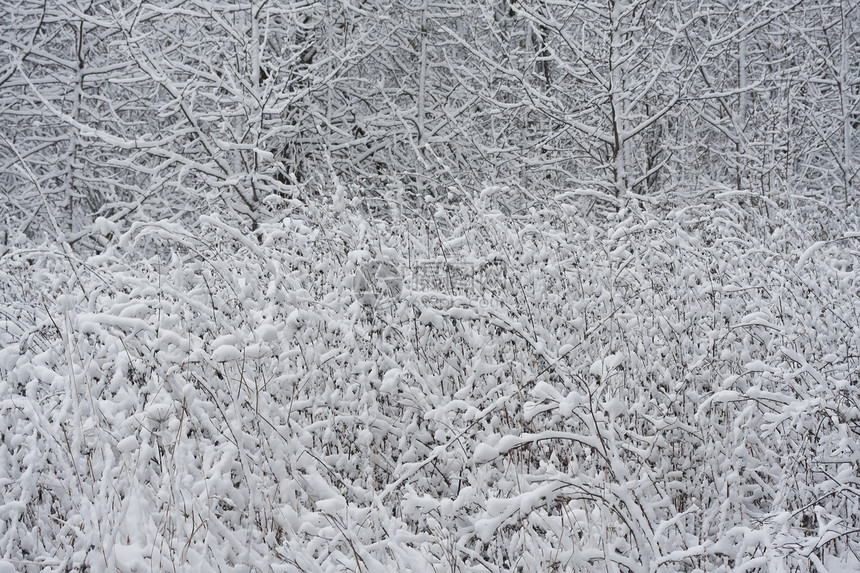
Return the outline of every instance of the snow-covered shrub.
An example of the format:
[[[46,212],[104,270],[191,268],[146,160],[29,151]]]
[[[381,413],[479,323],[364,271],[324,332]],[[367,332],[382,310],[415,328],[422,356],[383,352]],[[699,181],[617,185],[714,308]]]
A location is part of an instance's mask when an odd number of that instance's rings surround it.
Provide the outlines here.
[[[765,231],[727,199],[655,216],[629,213],[590,223],[563,201],[511,215],[469,204],[437,210],[432,219],[373,222],[359,214],[301,206],[248,235],[214,216],[202,217],[196,229],[161,222],[115,229],[104,253],[83,260],[67,249],[9,250],[0,260],[5,301],[0,332],[0,552],[20,569],[307,571],[648,571],[821,570],[858,551],[858,363],[860,359],[856,238],[815,243],[787,223]],[[372,260],[388,260],[403,276],[403,290],[386,305],[365,305],[355,297],[355,274]]]

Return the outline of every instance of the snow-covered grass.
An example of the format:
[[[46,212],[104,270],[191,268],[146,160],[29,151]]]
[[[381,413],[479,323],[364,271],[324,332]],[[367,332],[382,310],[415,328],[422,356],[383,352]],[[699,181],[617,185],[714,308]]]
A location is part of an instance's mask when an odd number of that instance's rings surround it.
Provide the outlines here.
[[[471,205],[437,211],[434,220],[371,222],[357,214],[306,205],[250,234],[208,215],[194,230],[166,223],[135,224],[123,230],[102,222],[111,246],[86,260],[59,246],[8,251],[0,263],[0,553],[16,570],[373,571],[843,571],[860,555],[860,381],[860,311],[857,238],[815,242],[789,221],[768,227],[727,200],[656,215],[615,216],[590,224],[572,206],[556,203],[516,218]],[[352,279],[368,260],[386,260],[402,273],[403,291],[373,307],[356,300]],[[428,268],[439,273],[441,287],[429,293]]]

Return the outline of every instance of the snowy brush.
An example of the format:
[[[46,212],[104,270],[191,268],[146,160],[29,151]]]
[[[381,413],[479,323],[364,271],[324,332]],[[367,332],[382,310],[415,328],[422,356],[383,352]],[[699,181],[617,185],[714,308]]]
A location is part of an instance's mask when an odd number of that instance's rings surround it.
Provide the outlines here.
[[[375,308],[382,304],[392,302],[398,299],[402,293],[403,287],[403,278],[396,266],[388,260],[374,259],[359,266],[356,272],[353,282],[353,289],[356,299],[362,306]]]

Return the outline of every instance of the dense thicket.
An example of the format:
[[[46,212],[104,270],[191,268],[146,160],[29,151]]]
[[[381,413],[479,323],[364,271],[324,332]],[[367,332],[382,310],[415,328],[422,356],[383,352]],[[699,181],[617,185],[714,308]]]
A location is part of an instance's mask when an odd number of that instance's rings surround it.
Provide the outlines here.
[[[3,324],[0,356],[2,507],[0,546],[6,559],[41,570],[116,569],[272,570],[559,571],[837,571],[858,566],[858,438],[860,434],[857,252],[852,239],[811,245],[797,229],[773,221],[769,238],[759,238],[742,227],[756,225],[732,197],[714,205],[689,207],[660,218],[615,217],[599,228],[582,219],[571,204],[556,204],[518,220],[477,206],[436,214],[441,227],[368,225],[363,216],[300,209],[248,236],[214,216],[203,217],[195,232],[169,222],[137,224],[124,233],[102,221],[116,238],[102,255],[82,259],[54,246],[3,257]],[[404,275],[400,295],[361,305],[354,292],[356,272],[372,257],[387,261]]]
[[[860,569],[860,261],[857,198],[860,160],[860,10],[856,1],[546,1],[250,2],[0,1],[0,496],[0,570],[388,571],[837,572]]]

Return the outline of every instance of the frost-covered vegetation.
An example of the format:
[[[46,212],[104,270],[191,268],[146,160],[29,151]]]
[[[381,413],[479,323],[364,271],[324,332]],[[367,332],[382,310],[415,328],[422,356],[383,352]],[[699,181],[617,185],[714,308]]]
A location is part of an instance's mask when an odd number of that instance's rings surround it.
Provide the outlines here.
[[[20,570],[407,571],[837,571],[858,566],[858,467],[860,338],[856,238],[837,236],[817,242],[791,222],[748,216],[736,197],[661,214],[615,212],[595,226],[558,200],[514,218],[473,204],[443,209],[420,225],[403,220],[373,221],[353,210],[293,202],[286,215],[249,235],[213,216],[202,217],[194,233],[177,224],[151,223],[102,228],[109,242],[102,253],[85,259],[61,247],[19,249],[3,255],[0,376],[2,499],[0,552]],[[400,294],[363,305],[352,288],[357,271],[369,260],[386,260],[403,274]],[[453,273],[457,260],[472,270],[438,290],[428,290],[421,269]]]
[[[860,5],[856,0],[126,0],[0,0],[0,571],[390,572],[843,573],[860,569]]]

